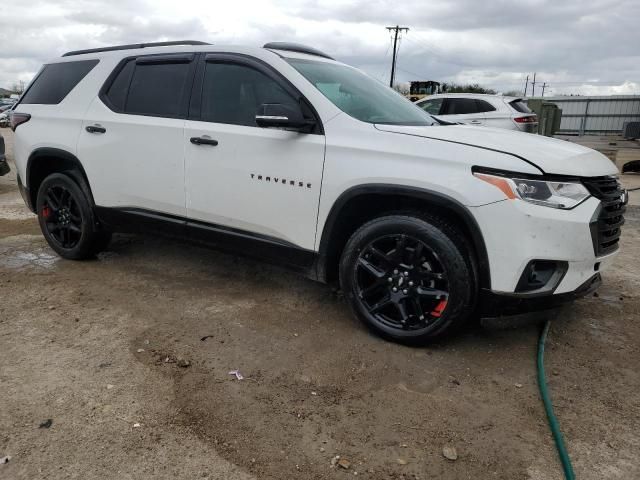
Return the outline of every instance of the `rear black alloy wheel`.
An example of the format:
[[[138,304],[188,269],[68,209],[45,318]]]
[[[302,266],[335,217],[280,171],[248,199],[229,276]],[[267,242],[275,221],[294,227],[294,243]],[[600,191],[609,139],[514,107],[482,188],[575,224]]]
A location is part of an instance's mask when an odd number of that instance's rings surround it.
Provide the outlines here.
[[[82,235],[82,229],[83,221],[82,214],[77,201],[69,190],[63,185],[57,184],[49,187],[46,191],[41,211],[45,226],[51,237],[61,247],[65,249],[71,249],[78,245]]]
[[[44,236],[51,248],[64,258],[77,260],[91,258],[100,251],[106,248],[110,239],[110,233],[101,229],[96,222],[88,188],[82,179],[73,177],[65,172],[52,174],[45,178],[39,188],[37,197],[36,206],[40,227]]]
[[[386,327],[403,330],[422,330],[439,319],[445,311],[449,296],[447,275],[436,253],[422,241],[410,235],[401,234],[380,237],[371,242],[360,251],[356,265],[356,288],[357,294],[364,307],[375,320]]]
[[[381,336],[405,344],[424,344],[463,325],[473,311],[477,290],[477,285],[474,260],[465,237],[456,227],[439,218],[410,213],[384,216],[370,221],[358,229],[347,242],[340,260],[340,286],[355,315],[370,329]]]

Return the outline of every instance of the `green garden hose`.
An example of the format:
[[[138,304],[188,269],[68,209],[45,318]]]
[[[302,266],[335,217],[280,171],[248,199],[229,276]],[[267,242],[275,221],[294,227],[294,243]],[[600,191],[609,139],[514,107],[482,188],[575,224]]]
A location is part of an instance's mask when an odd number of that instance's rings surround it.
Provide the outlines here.
[[[573,469],[556,416],[553,411],[553,407],[546,382],[544,366],[544,354],[545,344],[551,321],[547,320],[539,338],[537,357],[538,378],[538,382],[540,393],[544,406],[549,424],[563,468],[566,480],[575,480],[575,475]]]

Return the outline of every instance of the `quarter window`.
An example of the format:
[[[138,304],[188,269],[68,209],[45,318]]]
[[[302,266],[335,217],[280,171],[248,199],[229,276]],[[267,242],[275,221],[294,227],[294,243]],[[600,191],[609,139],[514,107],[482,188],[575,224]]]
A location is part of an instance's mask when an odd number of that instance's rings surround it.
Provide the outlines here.
[[[43,69],[23,96],[20,102],[22,104],[59,104],[88,73],[98,64],[98,60],[85,60],[81,61],[64,62],[45,65]]]
[[[231,63],[207,62],[206,65],[202,97],[201,121],[249,126],[256,126],[255,117],[259,107],[266,103],[274,103],[287,105],[296,108],[300,108],[298,102],[287,93],[276,81],[260,71],[245,65]]]
[[[484,100],[479,99],[475,99],[478,110],[478,112],[486,112],[495,111],[496,109],[495,107],[488,102]]]

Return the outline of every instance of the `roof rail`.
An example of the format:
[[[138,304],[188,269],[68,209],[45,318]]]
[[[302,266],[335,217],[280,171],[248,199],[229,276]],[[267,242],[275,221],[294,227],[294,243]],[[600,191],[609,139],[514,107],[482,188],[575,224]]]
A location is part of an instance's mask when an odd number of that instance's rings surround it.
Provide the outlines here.
[[[151,47],[186,45],[210,45],[206,42],[189,40],[184,40],[180,41],[172,41],[158,42],[144,43],[121,45],[106,47],[81,50],[71,51],[63,54],[62,57],[93,53],[111,51],[146,48]]]
[[[289,51],[308,54],[318,56],[329,59],[334,60],[334,58],[323,52],[314,48],[303,45],[297,43],[283,42],[269,42],[264,45],[263,48],[268,49],[280,50]]]

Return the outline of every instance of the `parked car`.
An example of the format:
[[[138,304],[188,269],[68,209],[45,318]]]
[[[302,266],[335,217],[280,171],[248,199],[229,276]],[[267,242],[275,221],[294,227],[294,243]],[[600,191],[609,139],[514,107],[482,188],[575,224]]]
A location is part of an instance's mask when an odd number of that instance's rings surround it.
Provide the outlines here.
[[[8,112],[1,112],[0,115],[0,128],[4,128],[8,127],[10,123],[9,121],[9,117]]]
[[[5,154],[5,145],[3,136],[0,133],[0,176],[3,176],[7,174],[10,170]]]
[[[11,114],[19,188],[28,207],[37,214],[43,234],[52,249],[66,259],[84,259],[107,247],[112,231],[149,231],[176,236],[283,264],[322,282],[339,284],[355,315],[375,332],[399,342],[423,343],[462,326],[475,311],[486,317],[546,308],[591,292],[600,284],[600,272],[610,265],[618,248],[626,196],[615,178],[617,170],[609,159],[593,150],[572,143],[509,131],[462,125],[444,126],[381,83],[313,48],[287,43],[270,43],[261,48],[216,46],[187,41],[94,49],[67,53],[45,65]]]
[[[532,133],[536,133],[538,128],[538,120],[536,114],[532,112],[522,98],[501,96],[501,95],[467,94],[438,94],[420,100],[415,103],[430,114],[435,115],[451,122],[523,131]]]

